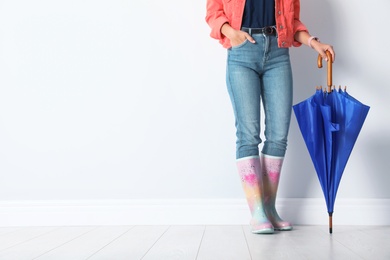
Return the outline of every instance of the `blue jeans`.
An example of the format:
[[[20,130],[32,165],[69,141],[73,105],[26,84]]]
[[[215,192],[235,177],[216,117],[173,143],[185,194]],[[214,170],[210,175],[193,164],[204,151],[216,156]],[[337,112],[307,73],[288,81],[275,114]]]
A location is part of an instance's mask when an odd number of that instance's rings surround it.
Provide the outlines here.
[[[236,159],[240,158],[259,155],[259,144],[263,142],[260,137],[260,111],[262,102],[265,117],[264,142],[262,153],[274,156],[284,156],[287,148],[287,139],[291,116],[292,104],[292,73],[288,48],[278,48],[277,43],[277,36],[268,36],[261,34],[254,34],[255,44],[247,41],[228,50],[226,81],[235,116],[236,134],[237,138],[236,147]]]

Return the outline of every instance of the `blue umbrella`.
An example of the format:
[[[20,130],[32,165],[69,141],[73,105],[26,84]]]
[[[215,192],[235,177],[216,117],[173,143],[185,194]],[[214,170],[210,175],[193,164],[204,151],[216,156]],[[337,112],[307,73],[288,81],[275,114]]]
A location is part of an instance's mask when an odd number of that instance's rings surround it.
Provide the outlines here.
[[[331,88],[332,84],[332,59],[331,54],[327,51],[328,61],[328,89],[324,93],[321,88],[317,88],[316,93],[309,98],[293,106],[298,123],[301,132],[318,176],[325,197],[329,218],[329,232],[332,233],[332,217],[337,192],[341,179],[343,173],[353,148],[369,110],[369,107],[363,104],[351,96],[344,90],[336,90]],[[318,67],[322,68],[322,59],[320,55],[318,58]]]

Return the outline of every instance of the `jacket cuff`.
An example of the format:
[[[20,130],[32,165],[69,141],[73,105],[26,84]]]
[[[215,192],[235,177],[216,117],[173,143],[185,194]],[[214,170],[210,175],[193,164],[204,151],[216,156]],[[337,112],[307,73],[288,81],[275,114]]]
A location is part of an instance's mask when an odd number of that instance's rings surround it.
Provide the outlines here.
[[[292,45],[295,47],[299,47],[303,44],[295,40],[295,33],[299,31],[304,31],[308,33],[308,29],[306,27],[302,22],[295,20],[294,23],[294,30],[293,41]]]
[[[222,25],[229,22],[227,18],[225,17],[220,17],[213,21],[213,26],[212,24],[210,36],[215,39],[221,40],[222,39],[225,37],[222,33],[221,30]]]

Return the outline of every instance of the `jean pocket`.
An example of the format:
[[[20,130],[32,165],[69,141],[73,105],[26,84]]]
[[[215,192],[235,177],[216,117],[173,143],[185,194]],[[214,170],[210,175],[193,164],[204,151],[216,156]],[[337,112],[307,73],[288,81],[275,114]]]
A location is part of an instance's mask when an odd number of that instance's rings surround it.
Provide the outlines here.
[[[248,39],[245,39],[243,42],[238,45],[230,47],[232,48],[230,49],[235,49],[240,48],[247,44],[249,42]]]

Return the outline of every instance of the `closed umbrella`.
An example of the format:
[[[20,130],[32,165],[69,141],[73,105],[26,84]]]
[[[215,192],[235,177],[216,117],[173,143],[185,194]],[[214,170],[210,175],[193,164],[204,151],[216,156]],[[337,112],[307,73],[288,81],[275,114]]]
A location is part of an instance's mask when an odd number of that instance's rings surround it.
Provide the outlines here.
[[[369,106],[365,105],[347,93],[346,90],[332,88],[332,59],[331,55],[327,50],[328,64],[328,88],[324,93],[321,88],[317,88],[315,94],[307,99],[293,106],[300,130],[308,150],[322,188],[326,202],[329,218],[329,232],[332,233],[332,218],[337,191],[346,165],[369,110]],[[318,55],[318,67],[322,68],[322,57]]]

